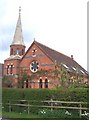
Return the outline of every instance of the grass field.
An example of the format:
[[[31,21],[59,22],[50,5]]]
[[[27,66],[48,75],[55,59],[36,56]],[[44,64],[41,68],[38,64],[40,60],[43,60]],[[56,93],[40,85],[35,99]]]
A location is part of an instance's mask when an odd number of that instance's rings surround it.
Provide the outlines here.
[[[62,118],[58,117],[53,117],[54,116],[49,117],[45,116],[41,116],[36,114],[31,114],[30,112],[29,116],[27,113],[21,113],[11,112],[7,112],[3,111],[2,113],[2,117],[4,118],[8,118],[6,119],[10,120],[8,119],[12,120],[14,117],[16,120],[21,119],[19,120],[29,119],[34,120],[35,118],[39,120],[39,119],[42,120],[46,119],[47,120],[47,119],[50,120],[51,119],[52,120],[54,118],[54,120],[66,120],[64,119],[69,120],[89,120],[89,117],[84,117],[80,119],[78,116],[76,119],[76,116],[69,117],[65,117],[65,114],[64,117],[60,115],[61,117]]]
[[[30,114],[29,115],[24,113],[23,114],[14,112],[7,112],[3,111],[2,113],[2,117],[7,118],[39,118],[39,116],[38,115],[34,115]]]

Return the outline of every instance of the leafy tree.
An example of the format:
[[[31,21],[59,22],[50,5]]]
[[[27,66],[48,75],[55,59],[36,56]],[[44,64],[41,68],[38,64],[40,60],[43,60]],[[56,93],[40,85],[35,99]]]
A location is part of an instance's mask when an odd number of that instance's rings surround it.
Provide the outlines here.
[[[13,80],[12,76],[3,76],[2,81],[2,86],[5,87],[13,87]]]
[[[58,65],[56,63],[55,70],[51,71],[53,72],[52,77],[53,79],[54,77],[54,81],[52,82],[51,83],[57,88],[61,87],[59,86],[64,87],[68,87],[69,83],[68,85],[69,81],[69,76],[70,78],[69,73],[65,68],[64,68],[62,64]],[[55,83],[55,80],[59,80],[57,81]]]
[[[23,89],[24,87],[24,82],[26,81],[27,83],[27,81],[29,77],[29,76],[26,71],[23,71],[23,73],[21,75],[22,87]]]

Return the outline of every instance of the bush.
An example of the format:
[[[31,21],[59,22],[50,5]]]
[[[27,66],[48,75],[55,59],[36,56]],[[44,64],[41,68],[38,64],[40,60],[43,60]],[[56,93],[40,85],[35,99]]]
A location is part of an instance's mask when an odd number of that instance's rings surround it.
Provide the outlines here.
[[[14,103],[15,103],[14,100],[26,100],[30,100],[30,104],[33,105],[43,105],[45,104],[40,102],[42,100],[50,100],[52,98],[53,100],[66,101],[78,101],[76,102],[81,101],[85,102],[89,101],[87,93],[88,89],[89,88],[83,88],[67,89],[62,89],[64,88],[56,89],[22,89],[18,88],[18,89],[13,88],[15,89],[11,88],[3,88],[2,91],[2,98],[3,106],[5,111],[9,111],[9,109],[8,107],[5,103],[9,102],[7,101]],[[21,107],[13,106],[12,109],[12,111],[16,111],[18,112],[22,111],[23,113],[24,109],[27,113],[27,107]],[[38,109],[40,109],[40,107],[38,108],[34,107],[30,107],[30,112],[36,114],[38,113]],[[35,102],[34,102],[34,100],[37,101],[39,102]],[[46,105],[48,104],[46,103],[45,103]],[[17,101],[15,102],[18,103]],[[21,104],[20,102],[19,104]],[[56,116],[56,113],[55,114]]]
[[[14,88],[3,88],[2,91],[2,101],[5,102],[9,100],[24,100],[22,99],[27,100],[39,100],[37,101],[44,100],[50,100],[51,98],[55,100],[59,100],[70,101],[82,101],[86,102],[89,101],[88,94],[88,88],[82,88],[66,89],[61,88],[59,89],[19,89],[21,88],[15,89],[16,88],[12,89]]]

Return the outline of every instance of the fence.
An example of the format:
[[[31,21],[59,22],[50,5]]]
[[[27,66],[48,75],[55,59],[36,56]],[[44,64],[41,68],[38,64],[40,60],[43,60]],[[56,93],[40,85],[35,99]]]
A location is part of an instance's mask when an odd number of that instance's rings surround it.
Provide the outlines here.
[[[64,109],[69,110],[67,109],[74,110],[79,110],[79,115],[81,119],[82,114],[83,116],[82,111],[84,110],[88,111],[89,109],[89,102],[79,102],[65,101],[55,101],[51,99],[51,100],[40,101],[32,100],[20,100],[8,101],[8,103],[3,103],[8,106],[9,110],[10,113],[12,111],[12,107],[14,106],[27,107],[27,112],[29,115],[30,111],[30,107],[35,108],[50,108],[52,112],[54,108],[55,109]],[[39,103],[46,103],[46,106],[45,104],[41,105],[38,104],[38,106],[36,103],[38,102]],[[32,104],[30,103],[35,103],[36,105]]]

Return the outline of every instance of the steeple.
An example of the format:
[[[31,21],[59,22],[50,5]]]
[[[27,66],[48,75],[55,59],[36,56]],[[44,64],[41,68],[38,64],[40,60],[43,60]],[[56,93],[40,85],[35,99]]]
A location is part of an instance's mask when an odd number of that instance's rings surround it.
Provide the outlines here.
[[[25,45],[23,39],[22,29],[21,20],[21,7],[19,7],[19,15],[17,23],[15,32],[12,44],[10,46],[10,55],[20,55],[20,56],[24,55],[25,51]]]
[[[19,15],[17,23],[15,32],[12,44],[10,45],[25,45],[23,39],[22,29],[21,18],[21,7],[19,7]]]

